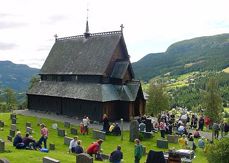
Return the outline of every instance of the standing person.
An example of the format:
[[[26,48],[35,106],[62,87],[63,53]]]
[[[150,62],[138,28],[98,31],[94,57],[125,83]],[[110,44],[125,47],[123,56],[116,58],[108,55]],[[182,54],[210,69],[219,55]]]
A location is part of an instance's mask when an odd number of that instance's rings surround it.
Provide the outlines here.
[[[218,139],[219,133],[220,128],[218,123],[213,123],[213,126],[212,127],[215,138],[216,139]]]
[[[228,123],[225,122],[224,127],[224,131],[225,135],[227,135],[229,130],[229,126]]]
[[[141,144],[140,145],[140,140],[139,139],[135,139],[135,144],[136,142],[135,147],[134,153],[135,159],[135,163],[140,163],[140,160],[143,154],[143,148]]]
[[[42,123],[40,126],[41,126],[41,131],[40,129],[41,137],[38,142],[38,144],[41,148],[42,142],[44,142],[44,148],[47,148],[47,145],[46,145],[48,137],[48,130],[45,125],[45,124]]]
[[[204,123],[204,118],[201,116],[199,120],[199,126],[198,130],[199,130],[203,131]]]
[[[109,161],[112,163],[121,163],[121,161],[123,158],[123,153],[121,151],[121,147],[122,146],[118,145],[116,150],[111,153],[110,156]]]
[[[109,126],[110,128],[108,117],[105,113],[103,116],[103,121],[102,119],[103,123],[103,131],[107,133],[109,133]]]
[[[70,141],[69,148],[69,154],[70,152],[75,153],[76,152],[76,148],[78,144],[77,145],[78,136],[74,136],[74,138]]]
[[[88,117],[84,116],[83,121],[84,133],[83,134],[87,133],[86,134],[88,135],[88,129],[89,131],[88,127],[90,123],[90,121]]]
[[[224,136],[224,127],[225,125],[223,121],[220,123],[221,138],[225,137]]]
[[[161,137],[164,138],[165,138],[166,125],[164,121],[165,120],[162,120],[159,125],[159,129],[161,133]]]

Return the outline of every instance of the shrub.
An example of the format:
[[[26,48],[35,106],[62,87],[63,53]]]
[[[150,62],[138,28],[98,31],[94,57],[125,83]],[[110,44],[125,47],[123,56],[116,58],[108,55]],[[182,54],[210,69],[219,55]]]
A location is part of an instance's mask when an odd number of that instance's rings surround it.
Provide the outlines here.
[[[207,159],[209,162],[210,163],[228,163],[229,157],[229,138],[224,138],[221,140],[216,142],[215,140],[215,144],[209,144],[207,148],[208,148],[206,155],[207,155]]]

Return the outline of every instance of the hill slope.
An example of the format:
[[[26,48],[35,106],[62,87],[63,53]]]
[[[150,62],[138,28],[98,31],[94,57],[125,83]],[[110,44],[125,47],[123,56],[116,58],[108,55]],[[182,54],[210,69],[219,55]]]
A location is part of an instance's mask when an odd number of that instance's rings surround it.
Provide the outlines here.
[[[219,71],[229,66],[229,34],[220,34],[222,35],[209,36],[201,37],[188,40],[181,41],[173,44],[168,48],[166,52],[162,53],[152,53],[147,55],[137,62],[133,63],[133,68],[137,79],[144,80],[148,80],[158,75],[169,73],[173,75],[177,75],[182,74],[189,72],[196,71],[215,70]]]
[[[31,68],[26,65],[20,64],[15,64],[9,61],[0,61],[0,87],[8,87],[13,89],[17,92],[25,92],[31,79],[33,75],[36,75],[39,71],[39,69]]]

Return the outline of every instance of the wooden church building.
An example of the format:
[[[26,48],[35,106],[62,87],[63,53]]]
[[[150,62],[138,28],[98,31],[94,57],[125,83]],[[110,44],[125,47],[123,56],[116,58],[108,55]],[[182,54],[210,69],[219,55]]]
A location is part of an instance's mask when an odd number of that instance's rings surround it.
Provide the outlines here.
[[[118,120],[122,118],[127,121],[132,117],[141,115],[145,113],[145,100],[140,82],[134,79],[134,73],[130,61],[122,30],[109,32],[95,33],[89,33],[88,23],[87,21],[86,31],[83,35],[61,38],[57,38],[47,58],[40,71],[40,82],[27,91],[28,103],[28,109],[48,112],[81,118],[85,115],[94,120],[101,120],[104,113],[107,114],[110,120]]]

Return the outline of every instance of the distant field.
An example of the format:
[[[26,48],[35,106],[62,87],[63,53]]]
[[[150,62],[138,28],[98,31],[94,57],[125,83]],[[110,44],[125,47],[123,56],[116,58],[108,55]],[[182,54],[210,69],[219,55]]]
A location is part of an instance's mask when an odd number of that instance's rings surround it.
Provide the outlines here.
[[[229,73],[229,67],[228,67],[224,69],[223,72],[228,73]]]

